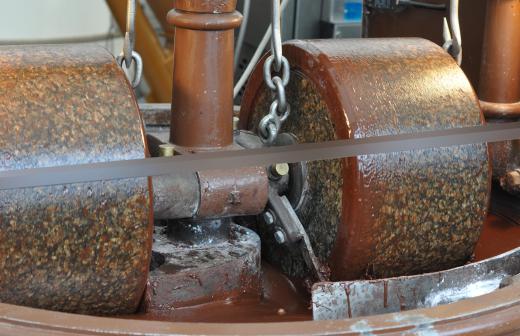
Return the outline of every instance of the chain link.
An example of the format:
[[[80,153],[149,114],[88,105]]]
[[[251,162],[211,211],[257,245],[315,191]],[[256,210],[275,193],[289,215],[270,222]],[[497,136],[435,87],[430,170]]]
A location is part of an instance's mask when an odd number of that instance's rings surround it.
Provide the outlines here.
[[[275,91],[276,87],[273,81],[272,73],[273,67],[273,62],[275,61],[275,57],[271,54],[266,60],[264,64],[264,79],[266,84],[271,90]],[[290,77],[290,66],[288,61],[282,54],[281,69],[282,80],[284,88],[289,83]],[[278,75],[274,77],[279,77]]]
[[[290,106],[287,101],[286,97],[285,88],[288,84],[290,80],[290,65],[287,59],[283,56],[282,49],[281,24],[281,13],[280,0],[272,0],[272,25],[271,48],[271,54],[266,60],[264,64],[264,80],[266,84],[273,93],[275,97],[268,114],[261,119],[259,126],[259,135],[265,144],[270,145],[275,141],[280,131],[282,124],[290,116]]]
[[[131,81],[132,88],[136,88],[140,83],[142,78],[143,68],[143,64],[141,56],[134,50],[135,44],[135,28],[136,6],[136,0],[128,0],[127,5],[127,19],[126,30],[123,49],[122,53],[116,58],[120,66],[123,68],[123,64],[127,70],[131,68],[132,64],[135,64],[134,75]]]
[[[137,88],[139,85],[142,79],[143,67],[143,62],[141,57],[140,54],[135,51],[132,51],[130,64],[135,64],[134,73],[133,79],[131,79],[131,84],[133,88]],[[125,64],[127,64],[125,60],[124,53],[121,53],[117,59],[118,64],[121,68],[129,70],[130,68]]]

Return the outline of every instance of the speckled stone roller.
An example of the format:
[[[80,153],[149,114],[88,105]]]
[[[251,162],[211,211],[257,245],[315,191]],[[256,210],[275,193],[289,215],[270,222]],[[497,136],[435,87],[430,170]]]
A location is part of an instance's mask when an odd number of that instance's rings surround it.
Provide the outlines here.
[[[489,200],[490,174],[486,144],[477,144],[447,148],[365,156],[340,160],[309,163],[310,198],[299,214],[319,257],[330,265],[333,279],[342,280],[412,274],[449,268],[469,261],[480,233]],[[284,45],[284,53],[292,66],[291,81],[286,91],[292,108],[291,115],[284,125],[283,131],[294,133],[301,142],[316,142],[329,140],[393,135],[480,125],[483,120],[475,93],[461,70],[443,50],[429,41],[418,39],[355,39],[353,40],[293,41]],[[268,112],[272,97],[262,80],[262,62],[255,71],[246,89],[242,106],[241,121],[243,128],[255,129],[260,118]],[[303,261],[279,247],[268,245],[262,248],[269,258],[293,276],[306,276],[306,271]]]
[[[147,279],[151,249],[152,223],[149,182],[147,178],[0,191],[0,302],[63,311],[98,315],[135,312],[143,294]],[[146,153],[141,117],[132,91],[122,71],[108,52],[100,47],[71,46],[0,47],[0,169],[4,171],[31,168],[144,158]]]

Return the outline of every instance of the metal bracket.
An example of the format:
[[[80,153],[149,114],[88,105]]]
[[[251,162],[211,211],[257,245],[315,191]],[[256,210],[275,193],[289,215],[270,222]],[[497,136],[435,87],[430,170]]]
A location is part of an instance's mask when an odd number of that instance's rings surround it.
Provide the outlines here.
[[[270,229],[277,243],[285,245],[289,248],[299,249],[307,266],[318,281],[327,281],[329,272],[326,266],[322,265],[314,253],[312,245],[303,225],[295,212],[302,207],[305,201],[308,190],[307,175],[307,167],[305,162],[289,163],[289,173],[283,176],[279,176],[270,180],[268,201],[267,208],[263,215],[264,222]],[[261,148],[265,146],[256,135],[250,132],[245,131],[241,131],[236,137],[236,143],[245,148]],[[282,146],[299,143],[294,135],[287,133],[283,133],[278,135],[274,143],[275,146]]]
[[[278,195],[274,190],[271,190],[269,195],[268,208],[275,217],[276,228],[275,233],[276,241],[281,244],[292,245],[299,249],[307,265],[315,277],[320,281],[327,281],[328,277],[328,270],[320,262],[314,253],[310,240],[302,224],[287,197]]]

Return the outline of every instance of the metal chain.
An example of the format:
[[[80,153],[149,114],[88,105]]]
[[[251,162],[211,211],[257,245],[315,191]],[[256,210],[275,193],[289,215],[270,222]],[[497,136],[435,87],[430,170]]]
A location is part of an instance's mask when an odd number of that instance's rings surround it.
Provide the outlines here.
[[[272,25],[271,48],[271,54],[266,60],[264,64],[264,80],[266,84],[274,93],[275,99],[271,105],[269,112],[260,122],[259,127],[259,136],[265,144],[270,145],[274,142],[280,131],[282,124],[290,115],[290,106],[286,99],[285,88],[288,84],[290,79],[290,66],[288,60],[283,56],[282,49],[281,24],[281,11],[280,0],[272,0]]]
[[[135,88],[140,84],[142,78],[143,68],[143,64],[141,56],[134,50],[135,44],[135,28],[136,6],[136,0],[128,0],[127,7],[127,19],[126,30],[123,49],[122,53],[117,57],[117,61],[122,68],[130,69],[133,63],[135,63],[135,67],[134,76],[131,82],[132,87]]]

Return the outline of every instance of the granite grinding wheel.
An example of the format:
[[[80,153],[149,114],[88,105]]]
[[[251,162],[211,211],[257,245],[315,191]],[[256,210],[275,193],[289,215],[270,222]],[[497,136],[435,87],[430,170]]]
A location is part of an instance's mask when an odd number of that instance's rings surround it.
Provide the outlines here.
[[[68,312],[101,315],[135,312],[145,289],[149,265],[153,224],[149,180],[145,178],[0,191],[0,302]],[[112,56],[104,48],[79,46],[18,46],[0,48],[0,167],[3,171],[145,158],[144,128],[132,89]]]
[[[449,268],[466,263],[471,257],[487,212],[490,184],[490,171],[486,144],[477,144],[447,148],[365,156],[347,159],[309,163],[310,193],[305,205],[298,213],[309,235],[316,253],[321,260],[329,264],[334,281],[413,274]],[[293,41],[284,45],[284,53],[291,65],[291,81],[286,91],[293,111],[281,130],[296,135],[300,142],[318,142],[337,139],[361,138],[481,125],[483,119],[475,93],[461,70],[443,50],[429,41],[418,39],[361,39],[357,40],[329,40]],[[262,61],[253,74],[245,91],[241,111],[241,127],[256,131],[259,120],[268,110],[273,97],[262,81]],[[263,250],[270,261],[280,265],[290,276],[303,277],[307,274],[303,261],[294,254],[265,240]]]

